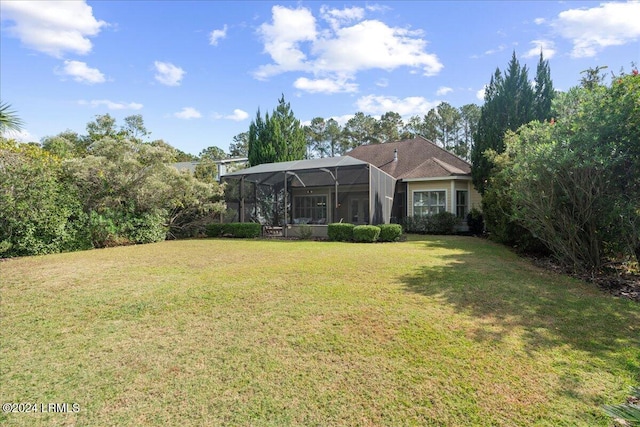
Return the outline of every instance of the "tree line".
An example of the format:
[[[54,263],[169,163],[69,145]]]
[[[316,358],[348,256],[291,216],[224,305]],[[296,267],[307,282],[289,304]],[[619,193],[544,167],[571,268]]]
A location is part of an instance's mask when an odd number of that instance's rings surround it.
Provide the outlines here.
[[[480,114],[480,107],[474,104],[467,104],[457,109],[444,101],[421,117],[417,115],[411,117],[405,122],[399,113],[390,111],[377,118],[359,111],[343,125],[333,118],[314,117],[307,125],[302,125],[291,109],[290,105],[282,95],[276,108],[263,116],[259,109],[247,132],[234,136],[228,155],[216,147],[210,147],[220,158],[231,157],[248,157],[251,165],[281,161],[330,157],[343,155],[354,148],[361,145],[383,143],[422,136],[464,159],[469,161]],[[200,154],[206,155],[208,148]]]

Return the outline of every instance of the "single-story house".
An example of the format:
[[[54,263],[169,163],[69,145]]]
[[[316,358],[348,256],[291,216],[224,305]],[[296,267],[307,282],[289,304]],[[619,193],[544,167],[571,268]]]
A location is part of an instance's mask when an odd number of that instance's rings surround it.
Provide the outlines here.
[[[407,216],[417,216],[447,211],[464,218],[469,209],[480,204],[480,197],[471,184],[471,168],[468,163],[424,138],[416,138],[390,143],[361,146],[340,157],[262,164],[223,175],[221,180],[227,183],[226,202],[234,216],[229,221],[257,222],[283,228],[284,234],[303,225],[308,226],[316,236],[326,236],[326,224],[333,222],[346,222],[356,224],[380,224],[400,221]]]
[[[467,162],[423,137],[419,136],[414,138],[390,143],[359,146],[346,154],[369,163],[397,179],[392,217],[397,218],[426,215],[446,211],[454,214],[464,221],[469,210],[475,207],[480,208],[481,197],[472,184],[471,165]]]

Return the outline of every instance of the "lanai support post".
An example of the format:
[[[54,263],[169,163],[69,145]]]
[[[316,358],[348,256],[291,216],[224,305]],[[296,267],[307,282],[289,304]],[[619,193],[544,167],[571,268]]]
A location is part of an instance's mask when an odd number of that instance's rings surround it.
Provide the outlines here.
[[[284,216],[283,233],[283,237],[287,237],[287,225],[288,220],[287,205],[288,198],[287,189],[287,173],[285,170],[284,175]]]
[[[339,201],[338,194],[338,185],[339,187],[338,180],[338,169],[336,166],[335,171],[334,178],[335,184],[334,182],[335,189],[334,214],[333,223],[338,222],[338,199]]]
[[[245,177],[243,175],[240,181],[240,222],[243,223],[245,222],[245,208],[244,189],[244,181]]]

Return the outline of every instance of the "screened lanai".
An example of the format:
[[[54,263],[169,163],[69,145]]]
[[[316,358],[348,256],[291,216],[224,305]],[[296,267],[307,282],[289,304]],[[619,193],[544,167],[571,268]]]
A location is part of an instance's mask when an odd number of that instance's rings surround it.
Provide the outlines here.
[[[258,222],[264,225],[283,227],[285,231],[292,226],[307,225],[320,229],[314,231],[314,235],[326,234],[326,224],[333,222],[345,222],[357,224],[376,224],[389,223],[396,182],[394,178],[371,164],[348,156],[264,164],[240,170],[224,175],[221,180],[226,183],[225,199],[229,213],[226,221],[239,222]]]

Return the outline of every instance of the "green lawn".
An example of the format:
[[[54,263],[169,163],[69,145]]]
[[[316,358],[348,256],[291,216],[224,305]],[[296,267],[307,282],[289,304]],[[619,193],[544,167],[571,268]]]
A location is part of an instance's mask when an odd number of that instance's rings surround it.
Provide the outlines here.
[[[623,402],[629,386],[640,383],[640,304],[614,298],[584,283],[541,270],[499,246],[483,240],[460,237],[414,237],[403,243],[381,244],[207,239],[172,242],[0,261],[0,402],[78,403],[78,413],[0,413],[0,425],[183,426],[222,425],[282,426],[291,425],[578,426],[611,425],[599,406]]]

